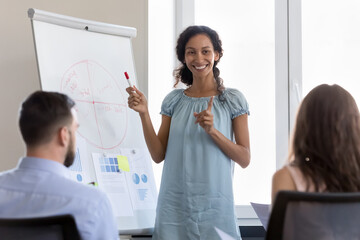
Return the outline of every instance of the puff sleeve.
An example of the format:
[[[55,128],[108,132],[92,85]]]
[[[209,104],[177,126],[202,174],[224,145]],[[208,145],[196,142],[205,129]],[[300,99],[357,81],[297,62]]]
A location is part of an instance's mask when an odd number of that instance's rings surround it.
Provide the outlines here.
[[[239,90],[231,88],[227,88],[225,94],[224,93],[225,100],[230,110],[231,115],[231,119],[233,119],[241,115],[246,114],[250,115],[248,102],[247,101],[245,97]]]
[[[176,89],[172,91],[164,98],[164,99],[162,103],[161,110],[160,114],[172,117],[174,108],[179,101],[182,96],[183,92],[183,89]]]

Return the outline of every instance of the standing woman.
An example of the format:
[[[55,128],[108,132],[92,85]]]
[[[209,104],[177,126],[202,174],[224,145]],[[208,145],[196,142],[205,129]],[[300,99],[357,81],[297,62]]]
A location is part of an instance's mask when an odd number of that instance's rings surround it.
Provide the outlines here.
[[[129,95],[128,101],[129,107],[138,112],[142,122],[145,139],[152,158],[158,164],[165,159],[157,208],[157,214],[153,239],[219,239],[214,226],[235,238],[240,239],[239,231],[236,221],[233,196],[232,181],[234,162],[244,168],[248,166],[250,161],[250,150],[248,126],[248,104],[242,93],[238,90],[224,87],[219,70],[216,66],[223,54],[222,44],[217,33],[208,27],[204,26],[190,26],[182,32],[177,41],[176,53],[181,66],[174,71],[176,82],[175,87],[180,81],[187,85],[186,89],[175,89],[166,96],[161,107],[162,121],[158,134],[154,131],[148,111],[146,97],[135,87],[126,88]]]

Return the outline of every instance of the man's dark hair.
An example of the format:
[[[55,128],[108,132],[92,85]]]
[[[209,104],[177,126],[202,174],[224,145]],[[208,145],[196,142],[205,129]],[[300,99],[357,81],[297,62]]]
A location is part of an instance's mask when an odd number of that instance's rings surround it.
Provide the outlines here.
[[[72,116],[71,109],[75,106],[75,102],[67,96],[63,94],[55,92],[37,91],[33,93],[23,102],[20,110],[19,125],[22,136],[27,146],[36,146],[48,142],[61,127],[70,125],[72,121]]]

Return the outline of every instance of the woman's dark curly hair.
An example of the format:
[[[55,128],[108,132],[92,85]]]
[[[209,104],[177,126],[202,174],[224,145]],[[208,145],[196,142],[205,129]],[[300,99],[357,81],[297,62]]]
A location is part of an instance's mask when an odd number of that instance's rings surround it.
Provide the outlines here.
[[[217,89],[222,94],[224,90],[223,81],[220,77],[220,70],[216,67],[218,63],[223,55],[222,43],[217,33],[217,32],[206,26],[189,26],[181,33],[177,41],[176,51],[177,57],[181,64],[178,68],[174,70],[174,76],[176,81],[174,87],[180,82],[181,82],[188,86],[192,85],[193,81],[193,77],[191,72],[188,68],[185,63],[185,47],[187,43],[190,39],[196,35],[200,34],[204,34],[208,36],[211,41],[215,51],[219,53],[219,59],[214,62],[213,71],[214,77],[218,86]]]

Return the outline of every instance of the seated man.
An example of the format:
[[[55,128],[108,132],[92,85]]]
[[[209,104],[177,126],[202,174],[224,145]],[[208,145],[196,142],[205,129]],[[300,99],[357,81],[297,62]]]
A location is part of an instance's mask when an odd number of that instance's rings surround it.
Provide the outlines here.
[[[74,216],[80,234],[83,239],[119,239],[117,227],[109,200],[105,194],[94,187],[81,184],[67,178],[68,168],[73,163],[75,154],[76,131],[78,127],[76,112],[74,108],[75,103],[65,95],[59,93],[38,91],[31,95],[23,102],[20,112],[19,124],[21,133],[26,145],[26,157],[22,158],[16,168],[0,174],[0,218],[26,218],[48,216],[64,214],[70,214]]]

